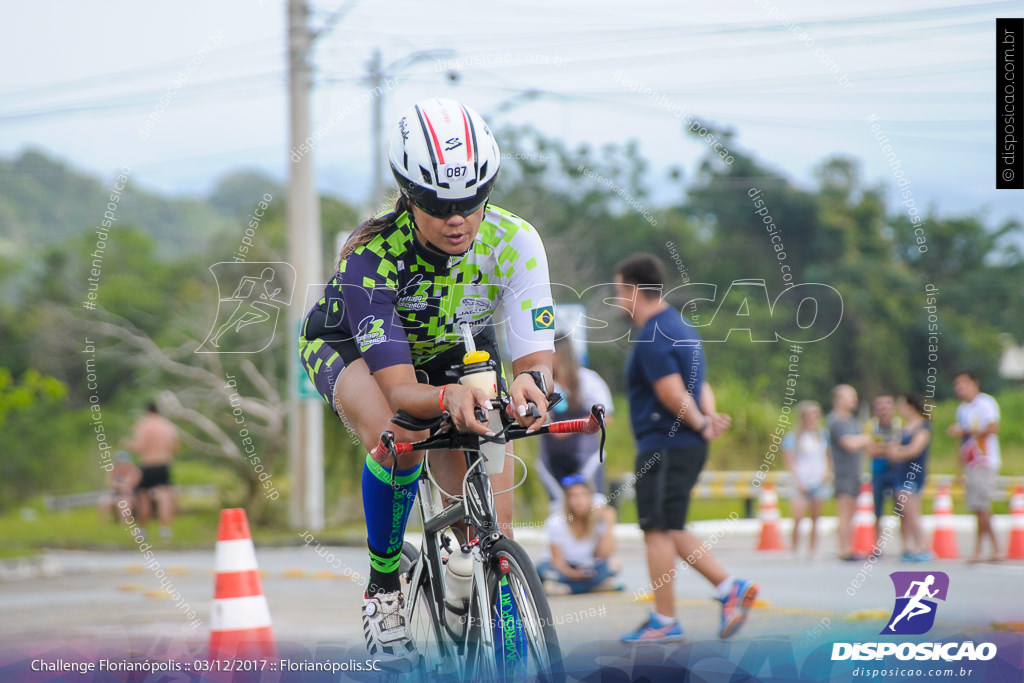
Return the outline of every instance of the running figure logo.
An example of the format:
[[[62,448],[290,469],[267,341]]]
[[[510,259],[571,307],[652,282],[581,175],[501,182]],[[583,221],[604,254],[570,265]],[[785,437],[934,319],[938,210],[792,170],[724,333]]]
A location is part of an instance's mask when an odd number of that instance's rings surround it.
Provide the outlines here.
[[[293,268],[288,263],[259,263],[223,262],[210,266],[218,286],[218,305],[217,316],[205,340],[195,352],[200,353],[255,353],[265,349],[272,343],[281,311],[290,304],[295,277]],[[223,291],[231,291],[230,295],[224,296]]]
[[[934,623],[937,605],[935,599],[945,601],[949,585],[948,575],[942,572],[932,571],[928,572],[894,572],[890,574],[896,593],[895,607],[888,623],[880,634],[921,635],[930,630]]]

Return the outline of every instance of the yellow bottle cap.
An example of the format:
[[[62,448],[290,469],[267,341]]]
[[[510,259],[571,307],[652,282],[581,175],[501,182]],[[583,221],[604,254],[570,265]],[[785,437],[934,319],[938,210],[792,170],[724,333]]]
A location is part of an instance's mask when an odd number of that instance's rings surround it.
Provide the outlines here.
[[[490,358],[488,351],[477,350],[476,351],[468,352],[463,356],[463,363],[468,365],[469,364],[481,362],[487,362]]]

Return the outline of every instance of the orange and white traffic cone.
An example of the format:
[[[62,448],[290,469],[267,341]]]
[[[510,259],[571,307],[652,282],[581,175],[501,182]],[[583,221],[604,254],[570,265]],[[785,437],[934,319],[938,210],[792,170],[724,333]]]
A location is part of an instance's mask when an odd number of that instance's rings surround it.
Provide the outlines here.
[[[862,483],[856,502],[856,510],[854,515],[853,554],[867,556],[873,554],[876,550],[876,538],[872,488],[870,484]]]
[[[932,511],[934,526],[932,542],[932,549],[936,558],[943,559],[956,559],[960,557],[952,518],[953,510],[952,500],[948,484],[940,484],[935,495]]]
[[[209,659],[264,659],[277,657],[268,605],[262,589],[252,540],[244,508],[221,510],[216,549],[215,569],[216,575],[210,629]]]
[[[1024,559],[1024,486],[1018,486],[1015,492],[1011,497],[1009,507],[1011,522],[1011,528],[1006,559]]]
[[[786,550],[780,531],[780,514],[777,495],[772,484],[764,484],[759,503],[759,514],[762,524],[757,551],[769,551]]]

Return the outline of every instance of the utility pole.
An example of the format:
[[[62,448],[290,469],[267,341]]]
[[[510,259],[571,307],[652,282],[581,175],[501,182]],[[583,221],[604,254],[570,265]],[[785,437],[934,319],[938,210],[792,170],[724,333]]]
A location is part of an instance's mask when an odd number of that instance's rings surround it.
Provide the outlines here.
[[[288,338],[289,469],[291,485],[289,521],[292,528],[319,532],[324,525],[323,447],[323,411],[319,398],[300,398],[299,391],[302,370],[299,364],[298,334],[302,319],[317,296],[315,285],[324,285],[321,269],[321,223],[319,200],[315,185],[312,149],[293,161],[292,155],[311,135],[310,97],[312,80],[310,55],[314,34],[308,26],[309,10],[306,0],[288,0],[289,121],[290,135],[287,211],[288,257],[296,273],[295,290],[289,312],[286,331]]]
[[[373,176],[371,189],[370,206],[372,213],[380,210],[384,192],[382,176],[384,151],[383,132],[383,87],[385,78],[382,68],[382,59],[380,49],[375,48],[368,66],[368,73],[367,78],[372,93],[379,93],[372,97],[372,126],[373,148],[372,170]]]
[[[355,5],[357,0],[351,0],[331,15],[319,30],[309,28],[310,7],[307,0],[288,0],[289,143],[288,220],[288,258],[296,273],[295,289],[288,317],[289,471],[292,491],[289,503],[289,524],[315,533],[324,527],[323,451],[324,447],[323,407],[319,396],[303,396],[300,388],[306,380],[299,359],[298,335],[303,317],[319,296],[324,283],[321,260],[321,221],[319,199],[315,184],[312,144],[308,144],[303,154],[302,147],[311,136],[310,98],[312,87],[311,51],[317,37],[330,31]],[[418,52],[385,69],[381,67],[380,51],[375,50],[371,64],[370,79],[375,89],[373,107],[375,147],[374,160],[374,208],[378,205],[383,193],[383,86],[389,69],[397,70],[415,61],[436,56],[448,56],[452,51]]]

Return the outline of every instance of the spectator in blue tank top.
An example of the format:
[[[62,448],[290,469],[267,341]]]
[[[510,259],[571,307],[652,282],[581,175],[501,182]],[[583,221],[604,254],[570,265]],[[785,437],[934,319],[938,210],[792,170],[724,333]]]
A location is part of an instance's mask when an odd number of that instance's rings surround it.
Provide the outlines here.
[[[924,408],[924,401],[918,393],[904,394],[898,402],[898,409],[902,417],[903,426],[899,443],[889,443],[887,457],[892,464],[895,487],[895,509],[901,518],[901,536],[904,548],[903,561],[920,562],[932,559],[921,521],[921,491],[924,487],[929,449],[931,440],[931,426]]]

